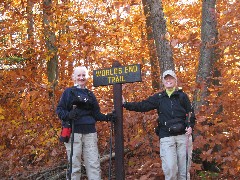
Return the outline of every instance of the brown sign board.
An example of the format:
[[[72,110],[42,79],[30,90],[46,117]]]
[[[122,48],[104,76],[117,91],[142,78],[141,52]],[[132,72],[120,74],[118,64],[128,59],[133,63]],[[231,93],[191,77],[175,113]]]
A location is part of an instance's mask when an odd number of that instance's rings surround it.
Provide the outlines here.
[[[142,81],[141,74],[141,65],[139,64],[132,64],[134,65],[122,66],[115,67],[104,69],[94,70],[93,73],[93,84],[95,87],[99,86],[103,86],[120,83],[122,84],[125,83],[139,82]]]

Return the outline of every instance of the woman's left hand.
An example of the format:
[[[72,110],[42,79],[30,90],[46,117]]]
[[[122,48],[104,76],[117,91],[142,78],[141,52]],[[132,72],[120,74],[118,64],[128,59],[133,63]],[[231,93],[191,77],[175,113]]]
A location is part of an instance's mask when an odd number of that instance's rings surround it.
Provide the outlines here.
[[[191,135],[192,133],[192,128],[190,127],[186,127],[185,131],[187,132],[184,134],[188,135]]]

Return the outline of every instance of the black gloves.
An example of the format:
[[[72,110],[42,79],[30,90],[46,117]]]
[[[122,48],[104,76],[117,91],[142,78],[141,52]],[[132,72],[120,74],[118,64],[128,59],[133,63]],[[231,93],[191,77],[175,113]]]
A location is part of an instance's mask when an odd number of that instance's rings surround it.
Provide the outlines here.
[[[75,120],[77,117],[78,116],[77,109],[74,109],[70,111],[68,115],[68,118],[71,120]]]
[[[107,121],[115,122],[117,120],[117,116],[115,110],[113,110],[112,113],[109,113],[106,115]]]

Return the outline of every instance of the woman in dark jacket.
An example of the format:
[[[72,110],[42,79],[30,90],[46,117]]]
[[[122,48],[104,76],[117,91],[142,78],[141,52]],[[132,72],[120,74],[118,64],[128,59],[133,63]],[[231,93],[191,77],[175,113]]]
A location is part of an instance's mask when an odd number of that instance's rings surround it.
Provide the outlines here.
[[[110,113],[106,115],[101,113],[99,105],[97,100],[93,92],[87,89],[86,85],[88,78],[88,71],[86,67],[81,66],[75,68],[73,73],[72,78],[74,82],[74,87],[70,87],[65,89],[59,102],[56,111],[59,117],[62,121],[62,126],[68,128],[66,127],[71,127],[71,122],[75,121],[74,122],[74,136],[72,162],[72,166],[71,179],[79,180],[81,176],[81,163],[82,155],[83,153],[84,163],[86,168],[86,172],[89,179],[94,180],[100,180],[101,178],[100,162],[98,149],[97,142],[98,141],[96,129],[95,124],[97,120],[102,121],[109,121],[114,120],[114,115]],[[69,141],[64,143],[67,151],[68,159],[70,160],[71,145],[71,141]]]
[[[158,111],[159,119],[159,129],[158,134],[160,138],[160,156],[162,161],[162,165],[163,171],[165,175],[165,180],[183,180],[190,179],[189,171],[192,154],[192,131],[195,124],[195,117],[192,110],[189,98],[185,93],[180,90],[177,90],[177,78],[175,73],[171,70],[168,70],[163,73],[163,82],[165,89],[163,92],[154,94],[154,95],[140,102],[126,102],[123,97],[123,107],[130,111],[145,112],[156,109]],[[190,115],[190,118],[187,117]]]

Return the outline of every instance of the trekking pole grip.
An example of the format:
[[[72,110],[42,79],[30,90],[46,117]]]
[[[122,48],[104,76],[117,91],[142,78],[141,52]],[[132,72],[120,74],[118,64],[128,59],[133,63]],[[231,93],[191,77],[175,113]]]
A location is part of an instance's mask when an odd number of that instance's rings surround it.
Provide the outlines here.
[[[190,125],[190,120],[192,113],[193,112],[189,112],[188,114],[187,121],[187,127],[191,126]]]

